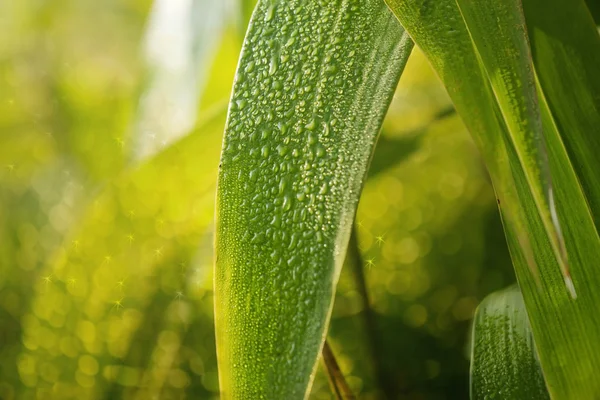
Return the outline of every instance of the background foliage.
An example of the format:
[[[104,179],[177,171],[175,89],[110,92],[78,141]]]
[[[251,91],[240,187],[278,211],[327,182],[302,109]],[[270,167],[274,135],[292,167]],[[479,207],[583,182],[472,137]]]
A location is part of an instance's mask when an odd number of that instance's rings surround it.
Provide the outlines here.
[[[0,247],[0,399],[60,398],[217,398],[218,392],[212,313],[212,223],[215,180],[227,103],[251,1],[179,0],[170,2],[142,0],[115,1],[67,0],[47,1],[0,1]],[[485,295],[515,282],[488,176],[471,140],[423,56],[415,49],[394,98],[358,211],[356,230],[370,306],[368,310],[355,272],[356,257],[349,258],[341,278],[330,331],[332,346],[352,389],[366,399],[382,393],[401,399],[452,399],[468,397],[468,331],[475,307]],[[326,379],[320,371],[311,394],[314,399],[332,398]]]

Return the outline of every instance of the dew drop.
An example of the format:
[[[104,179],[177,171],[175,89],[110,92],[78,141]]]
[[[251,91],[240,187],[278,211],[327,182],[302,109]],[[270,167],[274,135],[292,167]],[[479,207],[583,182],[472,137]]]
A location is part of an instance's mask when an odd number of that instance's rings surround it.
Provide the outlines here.
[[[319,145],[318,145],[315,153],[317,157],[323,157],[325,154],[325,148],[323,146]]]
[[[282,178],[280,181],[279,186],[279,194],[283,194],[283,193],[287,187],[287,180],[286,178]]]
[[[251,170],[249,174],[249,178],[250,182],[256,182],[258,177],[258,173],[257,170]]]
[[[322,243],[323,241],[323,236],[322,232],[318,231],[316,234],[316,240],[318,243]]]
[[[275,14],[275,7],[276,6],[272,5],[268,8],[266,15],[265,16],[265,21],[268,22],[272,20]]]
[[[269,154],[270,150],[268,145],[266,145],[262,147],[261,152],[262,157],[267,158]]]
[[[277,148],[279,156],[285,156],[289,151],[288,147],[280,144]]]
[[[297,233],[293,233],[291,237],[289,246],[288,247],[289,250],[293,250],[297,245],[299,240],[299,236]]]
[[[323,195],[327,193],[328,193],[329,189],[328,183],[326,181],[321,187],[319,193],[319,194]]]
[[[287,196],[284,196],[283,206],[282,204],[283,211],[288,211],[291,209],[293,201],[291,197],[289,195],[285,195]]]
[[[288,47],[293,45],[296,41],[296,37],[290,37],[286,43],[285,42],[285,47]]]
[[[252,237],[251,242],[251,243],[255,244],[259,244],[264,242],[265,241],[265,237],[264,233],[257,233]]]
[[[271,220],[271,225],[276,226],[274,227],[280,228],[281,226],[282,220],[280,216],[278,215],[274,215],[272,221]]]
[[[271,60],[269,70],[269,75],[271,75],[275,74],[278,68],[278,65],[277,60],[274,56]]]

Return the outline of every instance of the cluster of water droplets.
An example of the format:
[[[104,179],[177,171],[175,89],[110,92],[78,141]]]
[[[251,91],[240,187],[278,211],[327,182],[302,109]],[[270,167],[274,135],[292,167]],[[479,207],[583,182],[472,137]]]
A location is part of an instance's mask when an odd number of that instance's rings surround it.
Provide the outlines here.
[[[373,120],[382,117],[371,111],[372,104],[360,104],[362,98],[369,98],[375,89],[367,72],[358,67],[372,59],[377,50],[372,48],[374,28],[387,10],[376,1],[327,1],[309,2],[265,2],[259,5],[254,24],[247,38],[235,82],[221,164],[219,203],[220,233],[218,253],[221,272],[228,282],[221,282],[231,294],[231,329],[258,329],[271,338],[257,340],[252,344],[268,353],[280,354],[289,365],[305,343],[298,342],[298,332],[314,331],[311,340],[318,344],[329,307],[332,287],[342,256],[336,246],[344,222],[352,218],[366,166],[378,128],[368,129]],[[281,375],[281,379],[289,381],[289,376]],[[285,326],[280,323],[283,318],[287,319]],[[233,366],[242,366],[254,359]]]

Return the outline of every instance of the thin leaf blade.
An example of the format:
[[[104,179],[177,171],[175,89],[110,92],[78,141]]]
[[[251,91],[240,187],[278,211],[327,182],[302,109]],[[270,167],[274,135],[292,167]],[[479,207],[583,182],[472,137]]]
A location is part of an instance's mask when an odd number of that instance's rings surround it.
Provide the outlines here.
[[[576,301],[569,295],[554,246],[543,221],[515,146],[508,140],[500,140],[509,134],[494,96],[485,96],[491,89],[486,77],[487,72],[479,62],[465,24],[454,0],[442,0],[437,2],[389,0],[389,4],[418,45],[422,48],[441,77],[461,116],[481,149],[496,191],[513,262],[528,310],[549,392],[556,399],[595,399],[600,393],[599,382],[592,376],[600,367],[600,328],[596,316],[600,295],[597,290],[600,279],[594,271],[600,260],[600,244],[596,227],[598,216],[596,191],[600,184],[597,174],[592,173],[598,160],[590,155],[598,152],[598,120],[597,75],[590,72],[600,70],[598,35],[589,14],[580,1],[572,4],[557,0],[550,6],[545,2],[524,1],[535,70],[538,81],[539,110],[548,154],[549,165],[556,196],[556,213],[562,227],[572,280],[578,292]]]
[[[510,143],[514,148],[539,213],[564,275],[567,288],[571,291],[572,297],[577,297],[568,270],[568,263],[562,230],[556,216],[555,203],[549,169],[548,158],[543,134],[541,117],[538,102],[533,67],[524,17],[520,0],[478,2],[470,0],[456,0],[470,35],[477,56],[484,67],[485,75],[489,80],[499,109],[506,125]]]

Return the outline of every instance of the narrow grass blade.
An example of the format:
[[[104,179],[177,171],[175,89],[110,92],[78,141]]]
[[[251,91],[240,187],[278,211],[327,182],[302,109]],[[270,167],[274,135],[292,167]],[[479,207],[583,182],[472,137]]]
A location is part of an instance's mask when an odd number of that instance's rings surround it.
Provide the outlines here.
[[[517,286],[489,295],[479,306],[474,317],[471,356],[471,400],[493,399],[528,399],[537,400],[550,399],[536,353],[535,347],[523,299]]]
[[[323,344],[322,356],[323,362],[326,369],[331,388],[336,399],[341,400],[354,400],[355,397],[345,380],[345,379],[327,339]]]
[[[568,5],[558,0],[528,0],[523,3],[529,35],[532,46],[532,55],[540,85],[543,90],[542,103],[547,102],[552,119],[556,121],[556,127],[560,132],[565,149],[568,153],[572,164],[571,168],[575,170],[592,214],[596,231],[600,231],[600,186],[596,175],[600,169],[600,158],[597,153],[600,148],[600,80],[597,73],[600,63],[600,38],[582,0],[571,0]],[[581,21],[576,24],[571,21]]]
[[[497,104],[507,128],[510,144],[514,148],[544,226],[564,275],[567,288],[571,291],[572,296],[576,297],[568,267],[568,261],[561,228],[557,216],[540,113],[537,96],[532,62],[524,16],[522,12],[521,0],[490,1],[456,0],[470,36],[477,56],[484,68],[484,75],[490,82]],[[502,22],[498,23],[498,17],[502,18]]]
[[[389,4],[415,41],[424,51],[442,79],[458,111],[481,149],[496,191],[513,261],[527,307],[549,393],[556,399],[595,399],[600,393],[600,382],[593,378],[600,367],[600,325],[597,320],[597,306],[600,302],[600,277],[594,270],[600,263],[600,244],[597,226],[600,179],[596,173],[599,160],[593,154],[600,153],[598,123],[599,114],[598,81],[600,42],[591,17],[581,0],[573,2],[525,0],[523,4],[533,60],[539,115],[531,118],[541,118],[553,190],[556,197],[554,218],[560,222],[569,263],[570,276],[578,298],[573,299],[552,238],[548,233],[547,217],[542,214],[523,164],[519,148],[510,137],[509,127],[500,103],[489,78],[490,72],[475,49],[484,45],[474,44],[455,0],[426,1],[420,0],[388,0]],[[518,66],[503,66],[525,82],[529,77],[520,75]],[[505,43],[492,44],[500,53],[507,48]],[[502,15],[494,24],[502,24],[506,21]]]
[[[222,393],[225,398],[302,398],[307,395],[330,315],[333,296],[344,257],[360,192],[377,134],[413,44],[384,4],[378,0],[310,2],[261,0],[257,5],[245,42],[233,91],[223,149],[217,196],[217,217],[215,297],[217,348]]]

